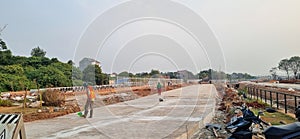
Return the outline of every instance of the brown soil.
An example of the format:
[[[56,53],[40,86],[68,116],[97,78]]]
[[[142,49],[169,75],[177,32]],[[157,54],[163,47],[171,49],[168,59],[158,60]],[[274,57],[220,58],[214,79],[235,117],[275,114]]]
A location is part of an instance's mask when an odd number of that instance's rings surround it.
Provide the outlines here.
[[[65,110],[54,112],[47,112],[49,111],[41,112],[40,113],[38,112],[28,114],[24,114],[23,116],[24,122],[29,122],[37,120],[48,119],[56,117],[61,116],[72,113],[79,112],[80,110],[80,108],[78,107],[73,107],[75,108],[70,108]]]
[[[185,86],[187,85],[179,84],[178,85],[174,85],[168,86],[166,87],[166,91],[172,90],[175,89],[180,88],[184,86]]]
[[[257,102],[259,101],[255,101],[253,102],[246,102],[246,105],[249,107],[258,108],[262,108],[263,110],[266,106],[267,105]]]
[[[141,97],[147,96],[151,94],[154,94],[154,92],[151,92],[151,88],[147,87],[143,88],[137,89],[135,89],[133,91],[135,94]]]

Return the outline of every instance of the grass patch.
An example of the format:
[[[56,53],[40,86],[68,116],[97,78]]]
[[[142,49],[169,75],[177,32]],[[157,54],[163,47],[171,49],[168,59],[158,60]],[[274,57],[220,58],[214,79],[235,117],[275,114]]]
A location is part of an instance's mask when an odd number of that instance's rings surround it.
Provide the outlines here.
[[[8,107],[12,106],[12,102],[9,100],[1,100],[0,98],[0,106],[3,106]]]
[[[270,105],[264,102],[262,102],[264,101],[260,99],[256,100],[258,99],[252,99],[248,98],[244,100],[246,101],[244,102],[249,103],[258,102],[258,103],[263,105],[267,107],[271,106]]]
[[[254,105],[261,105],[260,107],[256,108],[252,106],[251,110],[257,115],[259,111],[264,111],[264,115],[260,118],[267,122],[272,124],[273,125],[283,125],[279,122],[282,121],[283,121],[287,123],[287,124],[296,122],[297,120],[294,118],[286,114],[280,112],[270,113],[265,111],[265,108],[270,107],[270,105],[266,103],[259,99],[258,100],[254,99],[249,99],[249,98],[245,100],[247,104],[252,104],[257,102],[258,103]]]
[[[284,114],[280,112],[270,113],[263,111],[265,110],[263,109],[258,109],[252,108],[254,109],[250,109],[257,115],[260,110],[265,112],[263,113],[265,114],[264,115],[259,117],[262,117],[260,118],[267,122],[272,124],[273,125],[281,125],[280,121],[283,121],[287,123],[287,124],[296,122],[296,119],[288,115]]]
[[[240,96],[244,94],[247,94],[248,92],[246,88],[244,89],[238,89],[238,95]]]

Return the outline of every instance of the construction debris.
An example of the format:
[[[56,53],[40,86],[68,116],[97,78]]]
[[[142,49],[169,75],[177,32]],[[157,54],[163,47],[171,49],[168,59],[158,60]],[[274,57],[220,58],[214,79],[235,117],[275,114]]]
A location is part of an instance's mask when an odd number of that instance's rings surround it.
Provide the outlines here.
[[[202,138],[200,139],[220,138],[226,138],[228,137],[228,133],[221,127],[224,127],[226,123],[231,122],[229,121],[233,118],[231,117],[237,117],[242,116],[242,114],[241,110],[237,110],[236,108],[241,106],[245,103],[243,95],[243,93],[239,93],[236,89],[230,88],[224,87],[224,93],[220,93],[220,94],[224,94],[221,101],[217,103],[220,104],[215,113],[215,116],[211,122],[212,124],[207,124],[205,129],[200,129],[193,137],[193,139],[197,139]],[[257,101],[252,101],[254,102],[247,102],[246,105],[250,107],[259,108],[265,108],[265,105],[262,104]]]

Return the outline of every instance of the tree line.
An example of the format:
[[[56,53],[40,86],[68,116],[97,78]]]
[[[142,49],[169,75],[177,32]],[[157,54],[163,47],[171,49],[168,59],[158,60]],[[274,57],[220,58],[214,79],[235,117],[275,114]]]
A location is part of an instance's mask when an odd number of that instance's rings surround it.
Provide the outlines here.
[[[275,80],[280,79],[278,75],[278,71],[280,70],[285,72],[288,80],[291,79],[300,79],[300,57],[298,56],[291,56],[293,57],[282,59],[279,63],[277,67],[275,67],[271,68],[269,72],[270,72],[273,79]],[[292,77],[290,76],[292,73]]]
[[[200,78],[198,79],[211,80],[225,80],[225,79],[230,81],[233,80],[244,80],[255,79],[256,77],[251,75],[247,73],[238,73],[234,72],[230,74],[228,73],[226,73],[222,71],[218,71],[211,69],[207,69],[209,70],[203,70],[201,71],[196,75]]]
[[[16,91],[28,89],[54,87],[65,87],[81,85],[85,82],[90,82],[98,84],[107,84],[108,82],[107,78],[107,74],[102,73],[101,67],[94,65],[90,65],[81,72],[78,67],[75,67],[71,59],[65,63],[60,61],[56,58],[50,58],[46,57],[46,52],[38,46],[32,49],[30,57],[20,56],[16,56],[12,54],[11,50],[9,50],[5,42],[0,37],[0,92],[12,91]],[[90,75],[94,75],[96,77],[90,77]]]
[[[158,74],[165,77],[172,79],[200,79],[205,81],[212,80],[225,80],[225,79],[230,80],[234,80],[241,79],[239,80],[247,79],[245,80],[251,79],[255,79],[256,77],[251,75],[247,73],[235,73],[229,74],[222,71],[218,71],[211,69],[206,70],[202,70],[199,72],[195,74],[194,74],[190,71],[185,70],[173,72],[161,72],[158,70],[152,69],[149,73],[147,72],[136,73],[136,74],[125,71],[118,74],[118,76],[132,77],[134,78],[135,77],[148,78],[153,77],[155,78]]]

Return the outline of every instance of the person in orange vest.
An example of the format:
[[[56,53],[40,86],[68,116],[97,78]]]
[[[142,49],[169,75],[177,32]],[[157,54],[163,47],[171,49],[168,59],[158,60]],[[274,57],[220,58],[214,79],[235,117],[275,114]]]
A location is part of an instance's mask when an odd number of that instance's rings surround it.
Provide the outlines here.
[[[93,116],[93,105],[96,97],[95,94],[94,90],[92,86],[88,86],[87,83],[84,83],[83,85],[86,91],[87,99],[85,106],[83,118],[84,117],[85,119],[88,114],[90,109],[90,117],[88,118],[92,118]]]

